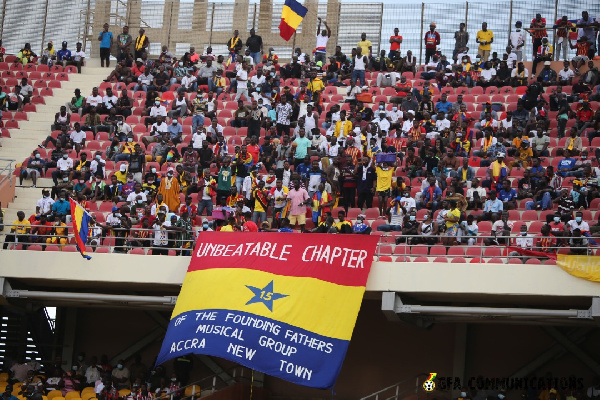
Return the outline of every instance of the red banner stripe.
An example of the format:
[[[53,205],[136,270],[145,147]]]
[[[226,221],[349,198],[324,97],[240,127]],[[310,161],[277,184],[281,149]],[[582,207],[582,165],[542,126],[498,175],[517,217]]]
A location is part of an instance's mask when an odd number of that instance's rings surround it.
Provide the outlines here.
[[[284,276],[301,277],[312,277],[331,283],[348,286],[365,286],[369,270],[368,266],[372,261],[378,237],[358,235],[334,235],[341,240],[332,241],[332,234],[257,233],[237,233],[203,232],[199,235],[196,245],[195,252],[187,272],[216,268],[244,268],[262,271]]]
[[[296,30],[287,24],[283,18],[281,18],[281,21],[279,26],[280,34],[280,35],[284,40],[289,41],[293,35],[296,31]]]

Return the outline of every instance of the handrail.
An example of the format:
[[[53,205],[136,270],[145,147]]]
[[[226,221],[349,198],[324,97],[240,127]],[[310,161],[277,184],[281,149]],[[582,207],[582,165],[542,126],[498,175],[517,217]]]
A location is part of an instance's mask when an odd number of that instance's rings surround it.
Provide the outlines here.
[[[221,378],[222,373],[215,373],[194,382],[181,387],[176,390],[169,392],[155,398],[154,400],[173,400],[173,396],[180,392],[185,392],[186,389],[190,387],[199,386],[202,391],[201,383],[208,380],[212,380],[212,384],[211,388],[213,393],[214,393],[216,386],[217,378]],[[235,371],[241,368],[242,374],[239,376],[243,378],[243,370],[248,368],[241,366],[236,366],[223,372],[232,372],[231,376],[236,383],[241,381],[236,376]],[[192,399],[197,396],[200,397],[200,393],[194,393],[190,396],[179,397],[179,400]]]
[[[378,400],[379,399],[379,395],[391,389],[398,388],[403,384],[407,382],[412,380],[416,380],[415,388],[415,392],[418,392],[419,384],[418,378],[422,376],[427,376],[427,373],[420,373],[400,381],[394,384],[382,389],[367,396],[361,398],[360,400],[367,400],[371,398]],[[398,400],[398,396],[400,396],[400,392],[397,391],[395,395],[389,398],[392,398]],[[403,393],[408,393],[409,390],[405,390]],[[411,387],[410,391],[412,391]]]
[[[4,158],[0,158],[0,161],[7,161],[8,165],[5,166],[0,169],[0,184],[2,184],[7,178],[9,182],[9,186],[12,187],[13,185],[12,176],[15,169],[14,167],[13,169],[13,163],[17,163],[15,159]],[[8,173],[3,173],[8,169]]]
[[[506,254],[484,255],[484,248],[493,247],[504,249],[509,245],[516,247],[515,240],[521,236],[500,236],[488,235],[476,236],[478,242],[470,245],[465,240],[472,237],[466,236],[462,237],[464,243],[446,246],[440,242],[440,239],[449,237],[444,235],[431,235],[424,238],[436,238],[436,244],[421,243],[417,245],[409,243],[414,239],[425,237],[417,235],[393,235],[385,234],[380,236],[374,256],[378,257],[387,256],[402,256],[445,257],[451,259],[456,257],[503,258],[524,258],[528,256]],[[138,232],[154,232],[154,229],[133,227],[131,228],[115,228],[116,231],[123,230],[130,231],[127,235],[122,237],[111,235],[104,235],[98,238],[98,244],[87,242],[86,247],[94,251],[98,248],[118,249],[119,252],[126,252],[136,248],[148,250],[161,249],[182,252],[184,256],[189,256],[194,246],[196,231],[189,232],[193,237],[189,239],[167,238],[167,246],[154,246],[151,234],[145,238],[138,238],[133,235]],[[17,244],[28,246],[32,245],[47,246],[68,246],[74,244],[73,239],[72,228],[69,224],[60,228],[67,229],[67,235],[58,236],[53,234],[42,235],[29,233],[17,236],[18,240]],[[426,247],[430,250],[436,247],[443,247],[447,249],[456,248],[467,248],[472,247],[480,249],[478,254],[411,254],[411,250],[417,246]],[[547,253],[550,257],[560,250],[573,248],[567,243],[574,236],[548,236],[532,235],[528,237],[534,241],[533,248],[528,250],[535,250],[535,240],[542,239],[549,239],[556,240],[556,245],[547,247],[552,251]],[[592,249],[600,248],[589,242],[593,239],[600,241],[600,238],[594,236],[590,237],[580,236],[588,242],[583,246],[576,246],[575,248],[590,255]],[[507,239],[507,245],[485,246],[484,239],[501,239]],[[12,227],[22,227],[23,225],[4,224],[5,231],[0,233],[0,237],[14,234],[10,232]],[[67,243],[61,244],[58,240],[54,243],[46,243],[44,238],[67,238]],[[396,238],[402,238],[405,242],[394,244]],[[108,239],[116,242],[113,244],[101,243]],[[401,252],[395,251],[398,247],[405,248]],[[183,243],[190,243],[190,247],[183,247]],[[43,239],[33,242],[32,237]],[[177,234],[177,231],[168,231],[173,234]],[[31,229],[36,225],[27,225]],[[118,246],[116,240],[122,241]],[[394,248],[390,254],[389,247]],[[55,228],[55,224],[47,228]],[[382,252],[384,247],[388,252]]]

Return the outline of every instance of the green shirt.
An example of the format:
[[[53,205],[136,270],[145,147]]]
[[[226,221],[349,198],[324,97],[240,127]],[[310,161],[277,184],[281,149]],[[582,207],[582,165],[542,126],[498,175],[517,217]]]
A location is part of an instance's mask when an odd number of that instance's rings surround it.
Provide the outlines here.
[[[217,190],[222,191],[230,191],[231,189],[231,180],[232,176],[231,171],[231,167],[221,167],[221,168],[218,175]]]

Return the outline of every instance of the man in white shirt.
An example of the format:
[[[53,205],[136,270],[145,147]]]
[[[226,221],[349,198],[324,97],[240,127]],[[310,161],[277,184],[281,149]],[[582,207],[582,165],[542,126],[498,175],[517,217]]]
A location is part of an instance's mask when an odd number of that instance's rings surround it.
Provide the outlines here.
[[[132,206],[136,204],[137,204],[138,195],[139,196],[140,196],[144,203],[145,202],[147,201],[147,197],[145,193],[146,192],[141,191],[142,187],[140,183],[136,182],[134,187],[134,191],[130,193],[129,194],[126,201]]]
[[[437,116],[436,123],[436,131],[438,132],[442,132],[446,129],[450,129],[450,122],[446,117],[445,113],[443,111],[439,111]]]
[[[159,141],[161,136],[168,131],[168,124],[164,121],[164,117],[159,115],[156,119],[156,121],[151,127],[148,136],[142,136],[142,142],[146,148],[152,143]]]
[[[493,83],[495,79],[496,75],[496,70],[492,68],[491,67],[491,62],[486,60],[485,65],[483,70],[481,70],[480,76],[478,84],[481,86],[486,87]]]
[[[522,21],[517,21],[515,25],[515,30],[511,32],[509,39],[509,44],[512,48],[512,50],[516,53],[518,61],[526,61],[526,53],[524,53],[524,47],[526,43],[528,35],[526,31],[522,29]]]
[[[114,95],[111,88],[110,87],[106,89],[106,94],[102,99],[102,106],[100,107],[100,111],[97,111],[102,114],[109,113],[110,109],[114,108],[116,105],[118,100],[117,96]]]
[[[528,234],[526,225],[521,225],[520,231],[520,235],[514,239],[514,245],[520,249],[529,250],[533,250],[533,242],[534,238]],[[522,256],[518,251],[513,251],[509,253],[509,256],[516,257]]]
[[[406,135],[413,127],[413,122],[415,114],[416,113],[412,110],[408,110],[407,113],[408,119],[402,123],[402,129],[401,129],[403,133],[402,137],[406,137]]]
[[[255,89],[265,83],[266,79],[264,75],[263,74],[262,68],[258,68],[257,71],[256,75],[253,76],[250,80],[252,88]]]
[[[514,52],[513,53],[513,49],[511,46],[507,46],[506,49],[506,53],[508,56],[507,60],[506,60],[508,68],[512,68],[515,62],[518,61],[519,61],[518,58],[517,54]]]
[[[42,192],[42,198],[39,199],[36,203],[36,214],[46,214],[50,213],[53,203],[54,205],[54,201],[50,196],[50,191],[47,189],[43,189]]]
[[[405,209],[408,214],[412,211],[410,210],[416,209],[416,200],[410,196],[410,191],[407,187],[403,192],[402,197],[400,201],[401,206]]]
[[[85,132],[81,130],[80,124],[77,121],[74,125],[74,129],[75,130],[70,133],[70,145],[73,146],[78,154],[83,146],[85,145],[86,134]]]
[[[144,122],[146,127],[146,128],[150,125],[156,122],[158,116],[165,118],[167,117],[167,111],[165,106],[161,104],[162,99],[156,96],[154,104],[150,109],[149,116],[145,118]]]
[[[567,226],[570,232],[572,233],[574,229],[579,229],[584,237],[585,235],[586,237],[586,233],[590,234],[589,233],[590,230],[589,225],[586,221],[583,221],[583,213],[579,211],[575,213],[575,218],[572,220],[568,221]]]
[[[151,85],[154,79],[154,75],[150,74],[150,69],[146,68],[144,72],[138,77],[137,82],[138,82],[134,89],[134,91],[142,91],[147,92],[147,88]]]
[[[62,158],[58,159],[56,163],[56,170],[52,172],[52,178],[54,182],[55,186],[58,185],[58,178],[64,173],[68,173],[72,171],[73,167],[73,159],[71,159],[66,151],[63,151]]]
[[[346,100],[349,101],[353,101],[356,99],[356,95],[362,93],[362,89],[357,85],[355,81],[351,81],[351,84],[349,88],[348,86]]]
[[[248,93],[248,89],[247,85],[248,79],[248,72],[249,68],[247,62],[243,61],[242,63],[242,67],[237,71],[236,76],[237,85],[236,94],[234,101],[238,101],[243,94],[246,100],[246,101],[250,102],[251,100]]]
[[[99,95],[98,89],[99,88],[95,87],[92,90],[92,94],[86,98],[86,109],[85,114],[89,113],[91,108],[94,107],[97,109],[102,103],[103,97]]]
[[[572,69],[569,68],[570,65],[568,61],[564,61],[564,67],[558,73],[558,84],[564,86],[569,86],[572,84],[572,80],[575,75]]]
[[[323,65],[327,62],[326,54],[326,47],[328,42],[331,35],[331,30],[328,26],[326,21],[324,21],[318,16],[318,25],[316,41],[315,52],[315,62],[321,61]],[[321,23],[323,22],[326,27],[321,31]]]
[[[387,134],[390,130],[391,125],[390,121],[386,118],[386,116],[385,112],[381,112],[377,113],[378,117],[373,119],[373,123],[376,123],[379,127],[380,130],[385,132]]]
[[[186,73],[186,75],[182,78],[181,83],[182,87],[183,87],[189,92],[196,92],[197,90],[197,80],[196,76],[193,75],[193,68],[190,68]]]

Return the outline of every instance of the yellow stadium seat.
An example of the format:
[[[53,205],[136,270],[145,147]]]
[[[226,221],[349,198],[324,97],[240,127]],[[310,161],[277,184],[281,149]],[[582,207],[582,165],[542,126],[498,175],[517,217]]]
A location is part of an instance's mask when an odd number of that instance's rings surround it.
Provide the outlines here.
[[[124,397],[130,394],[131,392],[131,390],[127,389],[123,389],[119,390],[119,397]]]
[[[13,386],[13,392],[14,390],[15,389],[19,388],[24,384],[21,382],[16,382],[18,383],[14,383]]]
[[[93,391],[87,391],[89,392],[82,393],[81,398],[83,400],[89,400],[96,397],[96,393]]]
[[[6,386],[8,386],[8,382],[0,382],[0,389],[2,389],[2,393],[4,393],[4,388],[5,390]]]
[[[60,396],[56,396],[58,397],[54,397],[53,400],[64,400],[64,397]]]
[[[48,400],[48,397],[44,395],[42,396],[42,400]]]
[[[195,385],[191,386],[190,386],[185,389],[185,397],[193,396],[191,395],[193,394],[199,397],[201,392],[200,387],[201,386]]]
[[[85,387],[81,392],[81,398],[84,399],[84,395],[85,396],[90,394],[95,396],[94,388],[92,387]]]
[[[62,392],[58,390],[53,390],[49,392],[47,396],[49,400],[57,399],[58,400],[65,399],[63,398],[62,397]],[[60,398],[60,399],[57,398],[61,397]]]
[[[4,372],[2,373],[0,373],[0,382],[7,382],[9,377],[8,373]]]
[[[81,398],[81,395],[79,391],[70,391],[72,392],[68,392],[65,396],[65,400],[69,400],[74,399]]]

